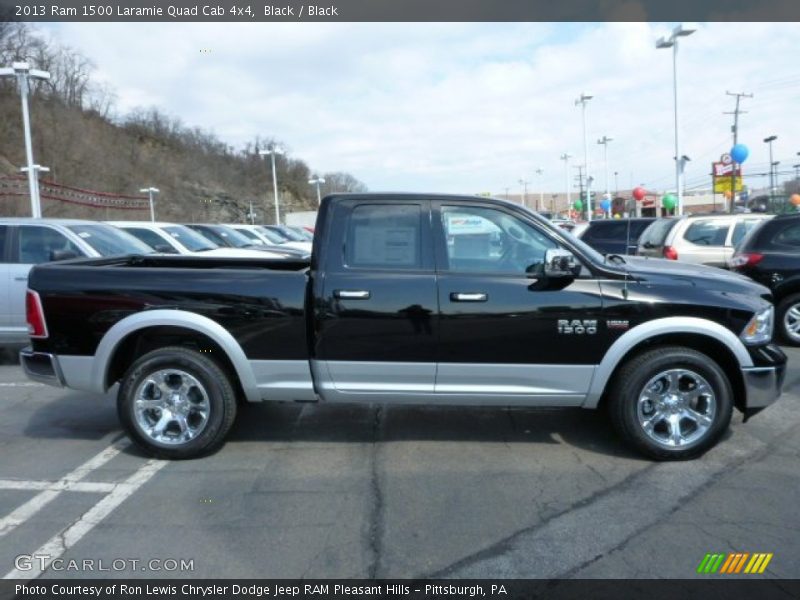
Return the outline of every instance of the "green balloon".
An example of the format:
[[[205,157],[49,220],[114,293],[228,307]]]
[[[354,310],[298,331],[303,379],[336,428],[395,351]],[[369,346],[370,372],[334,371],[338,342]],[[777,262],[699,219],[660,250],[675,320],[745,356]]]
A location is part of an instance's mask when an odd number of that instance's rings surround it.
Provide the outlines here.
[[[672,210],[676,205],[677,201],[675,196],[671,194],[667,194],[662,197],[662,207],[668,210]]]
[[[583,204],[581,200],[576,200],[573,204],[573,208],[578,211],[581,211],[583,208]]]

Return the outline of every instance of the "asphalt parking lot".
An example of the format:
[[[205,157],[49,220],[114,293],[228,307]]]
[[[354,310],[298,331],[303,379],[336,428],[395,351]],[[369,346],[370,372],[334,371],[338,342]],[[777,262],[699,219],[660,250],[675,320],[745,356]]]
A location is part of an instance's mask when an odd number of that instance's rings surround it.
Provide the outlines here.
[[[277,578],[416,577],[691,577],[706,552],[774,552],[764,577],[800,578],[800,540],[796,501],[800,495],[800,350],[787,349],[791,361],[785,393],[780,402],[745,424],[737,413],[728,438],[701,459],[688,463],[655,464],[632,454],[614,437],[602,415],[580,410],[508,410],[354,407],[299,405],[250,405],[243,408],[228,442],[217,454],[199,460],[169,463],[147,459],[130,446],[119,430],[113,398],[52,388],[27,381],[18,365],[0,365],[0,574],[9,577],[273,577]],[[18,556],[36,554],[62,559],[61,568],[69,568],[71,559],[126,563],[120,571],[40,570],[36,562],[19,564]],[[170,560],[194,561],[191,573],[170,570]]]

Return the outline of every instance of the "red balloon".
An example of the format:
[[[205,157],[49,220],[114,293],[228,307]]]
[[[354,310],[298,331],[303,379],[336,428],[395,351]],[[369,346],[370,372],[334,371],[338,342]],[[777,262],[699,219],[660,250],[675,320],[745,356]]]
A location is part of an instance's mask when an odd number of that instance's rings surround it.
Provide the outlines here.
[[[635,200],[640,201],[646,196],[646,191],[644,188],[640,187],[636,187],[635,189],[634,187],[632,194],[635,199]]]

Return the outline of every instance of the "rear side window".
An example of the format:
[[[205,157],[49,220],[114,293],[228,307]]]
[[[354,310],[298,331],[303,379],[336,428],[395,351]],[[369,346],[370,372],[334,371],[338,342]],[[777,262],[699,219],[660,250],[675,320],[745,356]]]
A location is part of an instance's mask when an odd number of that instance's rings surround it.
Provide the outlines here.
[[[603,239],[616,239],[621,240],[625,239],[627,230],[627,221],[613,221],[595,222],[591,223],[587,230],[582,237],[584,240]]]
[[[684,239],[696,245],[709,246],[723,246],[725,242],[730,225],[729,221],[699,220],[693,222],[688,228],[684,234]]]
[[[19,245],[18,262],[22,264],[40,264],[53,260],[53,253],[59,251],[73,252],[77,256],[85,256],[82,251],[62,233],[49,227],[39,226],[26,226],[19,227]]]
[[[7,226],[3,225],[0,225],[0,262],[5,262],[5,252],[7,236]]]
[[[759,220],[749,219],[737,222],[734,229],[731,242],[734,247],[738,245],[745,236],[757,225],[762,221]]]
[[[345,248],[345,263],[349,268],[422,269],[421,250],[422,212],[421,205],[359,205],[354,208],[349,219]]]
[[[790,249],[796,251],[800,250],[800,222],[796,221],[781,229],[774,237],[772,241],[772,245],[779,248]]]
[[[678,220],[676,219],[660,219],[651,223],[643,232],[638,241],[642,244],[650,243],[653,246],[659,246],[663,245],[669,232]]]

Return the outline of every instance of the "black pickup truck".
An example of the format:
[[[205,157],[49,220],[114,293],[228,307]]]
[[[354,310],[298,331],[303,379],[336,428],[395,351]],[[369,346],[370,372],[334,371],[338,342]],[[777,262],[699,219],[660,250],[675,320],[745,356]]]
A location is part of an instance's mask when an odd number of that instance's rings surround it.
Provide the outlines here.
[[[772,341],[774,311],[768,289],[744,277],[719,270],[657,259],[603,255],[519,205],[485,198],[408,194],[331,195],[321,202],[311,261],[154,256],[75,260],[35,267],[30,274],[27,308],[32,345],[20,355],[31,379],[102,394],[118,383],[118,415],[131,438],[152,455],[185,459],[207,453],[222,443],[234,420],[238,401],[273,401],[607,408],[620,435],[640,451],[655,459],[693,458],[712,446],[728,427],[734,407],[749,417],[779,397],[787,358]]]

